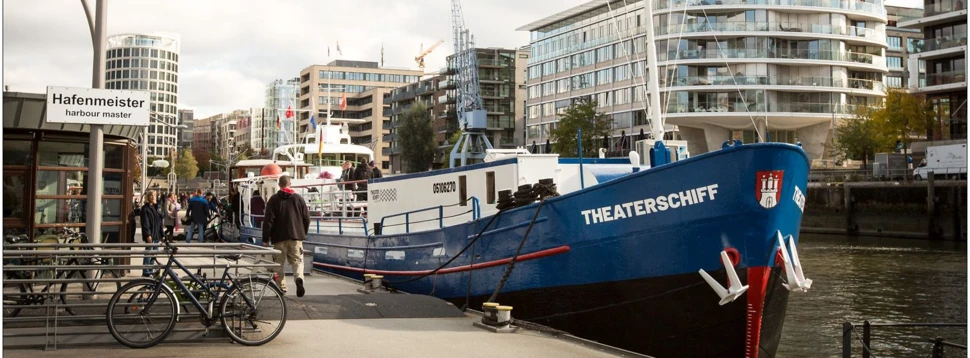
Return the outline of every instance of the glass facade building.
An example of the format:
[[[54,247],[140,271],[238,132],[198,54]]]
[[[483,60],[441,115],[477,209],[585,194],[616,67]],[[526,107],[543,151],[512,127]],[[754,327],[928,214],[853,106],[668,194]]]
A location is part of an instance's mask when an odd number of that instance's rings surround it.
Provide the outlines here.
[[[152,33],[150,34],[122,34],[111,36],[107,39],[106,71],[105,88],[123,90],[142,90],[150,92],[151,100],[150,108],[152,115],[147,138],[147,154],[149,158],[166,157],[177,147],[180,141],[177,135],[178,114],[177,110],[178,88],[179,58],[180,47],[178,34]]]
[[[881,1],[821,0],[663,0],[652,2],[661,99],[667,132],[677,130],[677,137],[688,141],[691,153],[698,154],[717,149],[727,140],[801,142],[811,158],[825,157],[833,126],[853,113],[856,106],[872,104],[884,96],[884,78],[887,73],[886,10]],[[518,28],[530,32],[531,56],[527,73],[528,92],[526,122],[527,142],[544,142],[558,123],[558,114],[579,100],[596,100],[600,111],[613,118],[614,135],[610,147],[632,148],[630,141],[615,140],[631,133],[649,132],[645,83],[653,77],[646,70],[645,15],[644,1],[609,4],[593,1]]]

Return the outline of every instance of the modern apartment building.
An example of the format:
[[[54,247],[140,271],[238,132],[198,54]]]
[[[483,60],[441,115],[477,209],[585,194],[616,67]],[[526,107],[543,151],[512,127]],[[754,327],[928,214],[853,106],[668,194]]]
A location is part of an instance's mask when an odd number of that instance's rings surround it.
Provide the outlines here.
[[[178,124],[187,126],[185,128],[179,130],[180,137],[179,144],[179,149],[191,149],[193,145],[194,123],[194,111],[187,109],[180,109],[178,112]]]
[[[296,109],[300,106],[298,104],[300,80],[296,77],[289,80],[278,79],[266,85],[264,108],[258,109],[254,116],[260,119],[257,136],[262,138],[260,149],[266,149],[270,152],[280,145],[292,144],[293,139],[278,134],[284,129],[291,134],[296,126],[296,115],[290,120],[284,121],[286,112],[288,108]],[[281,129],[277,129],[276,122],[278,116],[280,119]]]
[[[147,154],[149,158],[167,157],[177,146],[180,140],[177,133],[178,114],[177,109],[179,57],[180,50],[179,35],[156,32],[148,34],[119,34],[108,37],[107,42],[105,72],[105,89],[144,90],[150,92],[151,125],[148,127]]]
[[[919,29],[923,32],[923,45],[919,52],[910,55],[910,67],[919,62],[925,62],[925,76],[914,71],[910,72],[911,82],[918,83],[917,93],[925,94],[932,104],[937,115],[937,125],[933,132],[933,139],[966,139],[967,131],[967,81],[966,77],[967,65],[967,18],[968,12],[964,0],[924,0],[923,17],[901,22],[897,25],[904,28]]]
[[[317,119],[326,117],[327,103],[331,103],[331,109],[339,109],[339,100],[345,92],[348,98],[357,97],[363,92],[377,88],[393,89],[407,83],[416,82],[423,73],[421,70],[397,69],[378,66],[378,62],[335,60],[326,65],[311,65],[300,72],[299,108],[295,114],[298,121],[299,141],[311,133],[310,120],[311,113],[315,113]],[[382,121],[381,116],[372,116],[376,120]],[[375,140],[380,140],[382,136],[378,135]],[[381,122],[376,125],[381,127]]]
[[[213,148],[212,131],[212,121],[211,117],[206,117],[208,118],[197,119],[193,121],[193,146],[192,144],[193,151],[197,151],[212,152]]]
[[[718,149],[724,141],[737,138],[749,143],[761,139],[789,143],[801,142],[811,158],[824,158],[834,125],[854,112],[855,106],[874,103],[884,96],[882,80],[886,74],[886,10],[882,1],[752,0],[660,0],[652,2],[655,27],[658,67],[666,72],[658,76],[666,129],[675,124],[694,155]],[[645,107],[645,16],[644,1],[611,4],[612,10],[603,2],[592,1],[518,28],[530,32],[531,55],[528,72],[527,142],[544,142],[556,125],[559,113],[580,99],[597,100],[601,112],[613,118],[614,138],[644,130],[650,132]]]
[[[486,135],[495,148],[514,148],[525,144],[524,109],[526,92],[525,75],[529,57],[528,47],[518,49],[484,48],[475,48],[478,71],[480,92],[487,115],[486,126]],[[416,102],[423,102],[432,112],[438,147],[438,158],[444,158],[445,153],[449,153],[454,143],[447,142],[455,133],[461,133],[455,106],[457,93],[454,63],[454,54],[446,58],[449,65],[439,71],[439,75],[432,77],[395,89],[390,98],[392,115],[391,122],[397,124],[399,116]],[[400,161],[400,150],[394,141],[397,137],[395,130],[398,125],[392,125],[391,133],[387,136],[392,142],[389,150],[392,170],[397,171],[403,168]]]
[[[888,23],[886,28],[887,42],[886,58],[888,73],[885,81],[886,87],[899,88],[910,90],[918,86],[917,82],[910,82],[910,71],[925,71],[925,67],[916,62],[917,67],[909,67],[909,55],[919,51],[923,45],[922,40],[923,36],[922,32],[916,29],[898,27],[898,23],[916,19],[922,16],[923,9],[891,6],[886,6]]]
[[[390,106],[387,114],[388,120],[385,125],[389,132],[382,139],[389,145],[381,152],[389,160],[389,166],[385,169],[392,173],[402,173],[405,166],[402,160],[400,143],[397,129],[401,126],[402,115],[418,102],[429,108],[436,135],[435,139],[438,146],[438,152],[435,159],[440,159],[444,152],[451,150],[446,141],[457,129],[457,120],[454,109],[455,99],[454,89],[456,88],[453,80],[449,81],[445,75],[432,76],[395,89],[384,100]],[[450,72],[447,67],[440,72]],[[452,106],[447,111],[447,106]]]

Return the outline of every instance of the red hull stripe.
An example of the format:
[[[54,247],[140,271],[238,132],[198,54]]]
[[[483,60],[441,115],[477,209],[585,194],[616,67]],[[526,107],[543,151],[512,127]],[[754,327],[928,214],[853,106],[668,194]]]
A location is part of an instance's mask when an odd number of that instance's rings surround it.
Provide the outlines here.
[[[411,271],[392,271],[367,269],[322,263],[314,262],[313,265],[319,267],[323,267],[343,270],[356,272],[385,275],[390,276],[416,276],[430,273],[433,270]],[[507,264],[512,260],[508,258],[462,266],[440,269],[437,274],[446,274],[480,269]],[[522,255],[517,258],[517,261],[527,261],[564,253],[570,250],[569,246],[561,246],[553,248]]]
[[[768,275],[770,268],[766,267],[750,267],[748,270],[748,284],[749,288],[747,292],[745,347],[745,358],[758,358],[760,347],[760,338],[763,314],[763,307],[766,290]]]

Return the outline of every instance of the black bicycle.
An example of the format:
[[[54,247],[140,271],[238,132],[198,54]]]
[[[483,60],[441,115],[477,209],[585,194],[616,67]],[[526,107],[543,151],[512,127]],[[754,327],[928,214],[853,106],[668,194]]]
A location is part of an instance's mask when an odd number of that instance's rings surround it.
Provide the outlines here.
[[[87,269],[73,269],[67,268],[56,271],[52,269],[40,270],[8,271],[4,272],[3,299],[4,308],[3,317],[17,317],[25,306],[42,306],[50,300],[57,300],[68,314],[75,315],[75,310],[68,306],[68,297],[75,298],[83,292],[96,292],[100,290],[114,290],[105,293],[113,293],[122,287],[119,279],[121,275],[120,270],[96,268],[110,265],[109,259],[84,257],[84,255],[72,256],[65,254],[66,258],[58,259],[63,267],[82,266],[94,268],[94,276],[89,281]],[[86,235],[70,228],[64,228],[59,235],[43,235],[35,241],[41,243],[65,243],[69,244],[88,243]],[[39,259],[20,259],[4,260],[8,263],[24,265],[48,265],[53,263],[53,259],[43,258]],[[8,235],[4,239],[7,244],[18,244],[28,242],[26,235]],[[79,283],[60,282],[41,282],[48,279],[70,279],[79,280]],[[38,283],[15,283],[7,280],[30,280],[39,278]],[[51,250],[54,248],[36,248],[40,250]]]
[[[139,279],[126,284],[109,301],[107,309],[107,324],[112,336],[119,342],[131,348],[147,348],[160,343],[171,333],[181,312],[179,298],[188,298],[200,313],[199,318],[207,331],[219,319],[223,328],[235,342],[250,346],[262,345],[274,339],[281,331],[286,321],[286,306],[283,293],[273,279],[254,275],[235,277],[229,273],[232,263],[238,261],[243,255],[237,254],[217,257],[228,260],[221,279],[212,284],[193,274],[174,257],[179,249],[166,240],[162,240],[168,255],[168,261],[164,269],[152,279]],[[187,286],[172,267],[174,263],[190,280],[195,292]],[[173,283],[181,291],[179,296],[165,282]],[[223,295],[221,287],[229,287]],[[218,311],[214,306],[218,302]]]

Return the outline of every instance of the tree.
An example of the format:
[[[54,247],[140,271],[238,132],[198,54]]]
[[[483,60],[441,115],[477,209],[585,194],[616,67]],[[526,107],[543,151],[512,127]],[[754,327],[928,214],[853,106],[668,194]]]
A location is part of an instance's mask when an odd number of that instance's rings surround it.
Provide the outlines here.
[[[852,159],[856,160],[861,159],[866,169],[869,160],[875,153],[889,150],[895,141],[887,133],[882,122],[873,119],[874,113],[881,109],[871,107],[859,106],[855,114],[836,128],[836,137],[832,147],[838,157],[842,160]]]
[[[402,155],[402,160],[405,164],[406,172],[419,172],[429,170],[432,166],[436,149],[435,138],[435,133],[433,128],[431,115],[428,109],[421,103],[417,103],[401,115],[402,124],[398,129],[398,134]]]
[[[210,162],[211,160],[211,156],[209,152],[204,150],[198,149],[194,149],[192,153],[196,160],[198,164],[199,171],[204,172],[209,169]]]
[[[598,157],[598,150],[594,144],[594,139],[598,139],[609,135],[611,131],[611,121],[607,116],[596,111],[598,105],[596,101],[581,101],[572,105],[561,115],[557,128],[551,131],[550,136],[555,143],[553,147],[554,151],[564,157],[573,157],[578,156],[577,130],[582,128],[582,140],[584,144],[583,157]]]
[[[180,154],[177,162],[175,166],[175,172],[178,177],[186,179],[194,178],[198,175],[199,169],[198,164],[192,152],[184,149]]]
[[[139,153],[136,157],[134,168],[132,172],[134,182],[142,183],[141,182],[142,178],[141,161],[142,159],[140,154]]]
[[[451,157],[450,157],[453,146],[460,140],[461,136],[461,132],[454,132],[451,137],[447,139],[441,163],[444,168],[450,167]]]
[[[905,92],[899,89],[890,88],[887,92],[884,104],[872,114],[872,118],[884,125],[886,135],[902,142],[903,146],[904,154],[915,139],[926,134],[934,125],[934,114],[931,105],[924,96]]]

